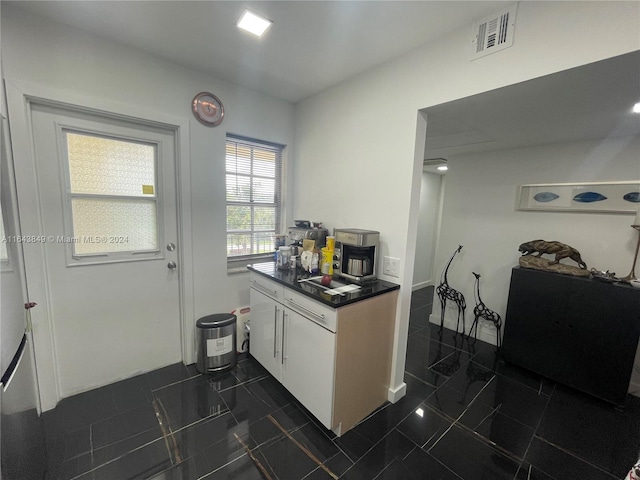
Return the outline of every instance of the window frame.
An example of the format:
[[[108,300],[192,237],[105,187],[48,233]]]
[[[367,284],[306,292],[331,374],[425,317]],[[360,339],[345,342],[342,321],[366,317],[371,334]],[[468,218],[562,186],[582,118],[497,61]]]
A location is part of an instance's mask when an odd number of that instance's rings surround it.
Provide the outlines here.
[[[272,260],[275,252],[275,235],[278,235],[281,228],[283,215],[283,195],[284,181],[283,176],[284,164],[284,153],[286,146],[278,143],[256,139],[227,132],[225,140],[225,238],[228,273],[245,272],[247,264]],[[232,175],[237,175],[237,172],[228,172],[227,167],[227,150],[230,144],[241,145],[254,148],[272,151],[276,156],[274,183],[274,203],[253,202],[253,182],[250,182],[251,187],[249,203],[235,200],[230,201],[227,196],[227,176]],[[229,234],[236,232],[229,231],[227,214],[229,205],[238,206],[245,206],[252,208],[259,206],[271,206],[275,208],[276,215],[273,233],[274,237],[274,249],[268,252],[229,256]],[[258,232],[270,232],[270,230],[255,230],[253,223],[250,230],[244,232],[253,235]],[[259,175],[254,175],[252,168],[250,173],[242,176],[252,178],[266,178]]]

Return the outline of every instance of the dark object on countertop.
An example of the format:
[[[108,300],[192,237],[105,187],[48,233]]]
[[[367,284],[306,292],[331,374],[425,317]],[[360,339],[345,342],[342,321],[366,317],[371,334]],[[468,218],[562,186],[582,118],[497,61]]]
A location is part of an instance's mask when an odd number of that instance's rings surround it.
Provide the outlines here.
[[[537,257],[541,257],[542,254],[550,254],[555,255],[555,259],[548,265],[558,264],[563,258],[569,258],[575,261],[582,269],[586,269],[587,265],[582,260],[579,251],[572,247],[563,243],[556,241],[547,241],[539,239],[524,243],[519,246],[519,251],[523,253],[523,255],[529,255],[537,252]]]
[[[448,270],[455,255],[462,250],[463,246],[459,245],[449,260],[443,272],[440,285],[435,289],[441,303],[441,324],[440,331],[442,331],[447,300],[451,300],[457,305],[458,311],[456,331],[458,333],[460,321],[462,318],[462,329],[461,333],[464,335],[465,328],[464,319],[466,304],[464,296],[462,293],[454,289],[449,286],[447,276]]]
[[[486,307],[480,296],[479,283],[480,275],[474,272],[472,272],[475,277],[475,295],[476,305],[474,309],[474,319],[469,334],[470,337],[475,327],[475,333],[474,337],[477,341],[477,328],[479,319],[483,319],[492,323],[496,329],[497,339],[497,348],[499,351],[501,344],[501,331],[502,321],[500,315],[494,311]]]

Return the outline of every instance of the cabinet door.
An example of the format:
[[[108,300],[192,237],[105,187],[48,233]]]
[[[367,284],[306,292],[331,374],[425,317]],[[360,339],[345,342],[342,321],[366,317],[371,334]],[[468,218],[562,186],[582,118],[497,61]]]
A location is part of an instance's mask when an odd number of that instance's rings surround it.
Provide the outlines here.
[[[285,308],[284,319],[285,323],[284,336],[282,383],[325,427],[332,429],[335,355],[335,334],[315,323],[289,308]]]
[[[276,301],[251,287],[250,292],[251,320],[250,321],[251,328],[250,337],[250,354],[264,366],[276,379],[281,380],[282,358],[282,331],[283,307]]]

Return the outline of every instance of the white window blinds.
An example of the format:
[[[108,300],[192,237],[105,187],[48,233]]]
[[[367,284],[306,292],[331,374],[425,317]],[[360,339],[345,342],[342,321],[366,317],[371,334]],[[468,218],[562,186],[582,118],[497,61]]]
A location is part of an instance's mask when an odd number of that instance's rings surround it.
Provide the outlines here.
[[[232,259],[275,252],[275,235],[280,226],[281,204],[281,178],[283,146],[229,135],[226,142],[226,191],[227,213],[227,256]]]

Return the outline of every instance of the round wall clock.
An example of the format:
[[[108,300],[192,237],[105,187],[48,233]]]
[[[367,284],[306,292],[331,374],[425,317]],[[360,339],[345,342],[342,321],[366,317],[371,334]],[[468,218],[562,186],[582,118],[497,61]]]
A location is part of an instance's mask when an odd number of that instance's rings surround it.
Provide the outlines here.
[[[224,115],[224,108],[222,103],[219,98],[212,94],[207,92],[201,92],[195,96],[192,102],[192,110],[196,118],[203,124],[212,127],[218,126],[222,122]]]

